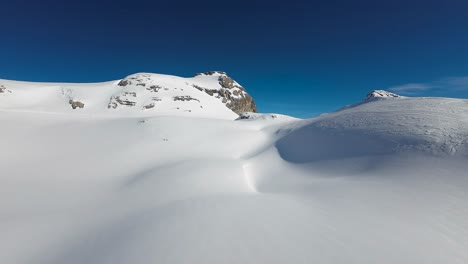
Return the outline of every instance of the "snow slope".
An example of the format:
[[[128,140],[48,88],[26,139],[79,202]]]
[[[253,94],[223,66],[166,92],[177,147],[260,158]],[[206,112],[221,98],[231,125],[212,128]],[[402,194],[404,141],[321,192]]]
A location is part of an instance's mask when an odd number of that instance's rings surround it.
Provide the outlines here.
[[[284,159],[294,162],[306,162],[318,160],[363,156],[378,155],[406,152],[417,152],[442,156],[459,156],[466,158],[468,154],[468,100],[444,98],[391,98],[381,97],[380,100],[367,100],[357,105],[345,108],[337,112],[323,115],[317,118],[300,122],[292,127],[284,128],[284,130],[295,130],[289,134],[276,143]],[[314,148],[303,148],[305,142]]]
[[[239,120],[210,118],[206,115],[162,115],[158,113],[133,115],[123,111],[110,114],[77,114],[73,112],[41,112],[33,104],[22,109],[0,109],[1,134],[0,142],[0,262],[25,264],[124,263],[420,263],[468,263],[468,180],[467,147],[468,101],[459,99],[390,97],[372,100],[309,120],[302,120],[280,115],[243,114]]]

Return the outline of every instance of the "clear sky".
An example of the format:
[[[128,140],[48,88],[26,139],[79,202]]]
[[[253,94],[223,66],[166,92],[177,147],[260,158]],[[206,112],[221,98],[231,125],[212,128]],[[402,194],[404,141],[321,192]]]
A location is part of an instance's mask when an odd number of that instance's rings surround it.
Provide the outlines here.
[[[138,1],[107,1],[0,0],[0,78],[30,81],[91,82],[119,79],[136,72],[149,72],[191,76],[195,73],[213,70],[226,71],[252,94],[261,112],[275,112],[306,117],[333,110],[359,101],[370,91],[376,89],[389,89],[404,95],[468,97],[468,0],[394,0],[254,1],[210,1]]]

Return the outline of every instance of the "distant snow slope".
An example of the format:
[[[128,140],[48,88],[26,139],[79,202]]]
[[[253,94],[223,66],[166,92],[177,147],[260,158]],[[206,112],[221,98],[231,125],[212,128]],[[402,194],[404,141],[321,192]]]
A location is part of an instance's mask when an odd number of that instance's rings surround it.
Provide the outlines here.
[[[319,160],[361,156],[390,154],[401,152],[419,152],[437,155],[451,155],[467,157],[468,153],[468,100],[444,98],[408,98],[398,97],[392,98],[382,97],[381,100],[369,100],[334,113],[323,115],[317,118],[300,122],[291,127],[283,128],[284,131],[295,130],[276,143],[281,155],[287,160],[294,162],[306,162]],[[305,144],[311,147],[305,149]]]
[[[65,113],[146,115],[159,114],[176,115],[199,116],[234,119],[238,116],[234,112],[239,113],[243,111],[256,111],[255,104],[244,88],[223,72],[209,72],[199,74],[191,78],[185,78],[168,75],[145,73],[138,73],[116,81],[100,83],[37,83],[0,80],[0,109],[7,109]]]
[[[8,109],[6,100],[0,101],[0,223],[0,263],[31,264],[224,263],[323,263],[327,264],[400,263],[468,263],[468,180],[467,145],[468,101],[459,99],[389,97],[365,102],[306,121],[275,114],[242,114],[238,120],[228,120],[228,116],[192,115],[172,111],[168,114],[129,114],[123,110],[117,114],[77,114],[52,97],[57,88],[40,88],[50,92],[48,97],[34,98],[22,108]],[[109,103],[106,99],[101,102],[83,90],[81,99],[89,104],[89,113]],[[108,96],[108,90],[117,88],[114,83],[103,83],[101,89],[89,88]],[[46,100],[56,100],[57,111],[40,108]],[[5,82],[6,89],[21,92],[11,83]],[[138,106],[144,106],[145,101],[137,101]]]

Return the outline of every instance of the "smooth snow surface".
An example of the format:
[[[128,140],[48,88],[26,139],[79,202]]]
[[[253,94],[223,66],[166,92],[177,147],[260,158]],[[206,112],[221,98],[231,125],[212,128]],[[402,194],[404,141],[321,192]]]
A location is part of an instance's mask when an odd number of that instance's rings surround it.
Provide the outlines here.
[[[279,115],[252,115],[240,120],[205,118],[210,115],[182,116],[155,113],[97,115],[86,112],[43,112],[34,105],[37,100],[56,100],[51,96],[38,93],[21,109],[9,109],[8,100],[0,101],[0,206],[0,263],[30,264],[219,263],[289,263],[355,264],[396,263],[468,263],[468,100],[436,98],[391,98],[371,101],[308,120],[300,120]],[[94,87],[93,93],[106,93],[106,83]]]

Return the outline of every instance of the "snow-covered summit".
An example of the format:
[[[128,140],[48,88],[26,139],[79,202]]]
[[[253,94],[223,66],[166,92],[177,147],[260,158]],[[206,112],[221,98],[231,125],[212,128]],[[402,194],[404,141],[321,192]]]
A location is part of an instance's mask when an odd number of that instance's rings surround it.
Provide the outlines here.
[[[383,90],[373,90],[373,91],[367,94],[366,99],[367,100],[375,98],[397,98],[402,97],[402,96]]]
[[[186,78],[170,75],[147,73],[139,73],[130,75],[120,80],[100,83],[40,83],[0,80],[0,109],[9,109],[48,112],[112,113],[139,115],[155,114],[200,116],[235,119],[239,113],[246,111],[256,112],[255,103],[252,98],[240,84],[223,72],[216,71],[203,73],[190,78]]]

